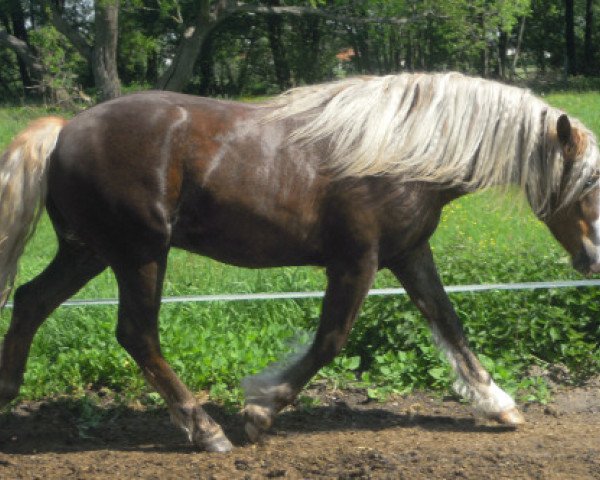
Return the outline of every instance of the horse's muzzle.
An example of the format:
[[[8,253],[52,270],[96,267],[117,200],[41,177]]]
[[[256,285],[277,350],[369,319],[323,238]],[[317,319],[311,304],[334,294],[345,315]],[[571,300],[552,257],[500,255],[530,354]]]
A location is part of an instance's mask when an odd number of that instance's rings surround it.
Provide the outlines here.
[[[589,273],[594,274],[600,273],[600,263],[595,263],[591,265],[590,266]]]
[[[598,255],[591,255],[584,247],[577,255],[573,257],[572,266],[579,272],[585,275],[591,275],[595,274],[600,273],[600,260]]]

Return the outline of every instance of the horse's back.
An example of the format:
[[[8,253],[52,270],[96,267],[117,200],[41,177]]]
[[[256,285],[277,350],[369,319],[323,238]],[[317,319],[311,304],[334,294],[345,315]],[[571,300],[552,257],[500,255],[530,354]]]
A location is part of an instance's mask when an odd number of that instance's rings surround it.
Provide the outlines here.
[[[316,248],[313,240],[320,191],[316,161],[309,151],[283,147],[286,131],[282,124],[261,122],[261,107],[233,102],[226,102],[166,92],[152,92],[132,95],[101,104],[75,117],[61,133],[49,174],[49,202],[58,219],[87,243],[96,243],[99,248],[121,243],[124,251],[143,242],[146,248],[158,248],[172,244],[229,262],[251,266],[312,262]]]

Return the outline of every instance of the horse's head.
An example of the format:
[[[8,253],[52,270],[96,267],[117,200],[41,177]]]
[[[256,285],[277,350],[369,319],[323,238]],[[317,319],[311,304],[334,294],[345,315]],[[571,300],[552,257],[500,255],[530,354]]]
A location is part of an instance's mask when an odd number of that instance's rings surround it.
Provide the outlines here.
[[[561,182],[561,189],[576,189],[579,193],[549,216],[545,221],[554,236],[570,254],[572,258],[573,267],[584,274],[600,273],[600,155],[595,139],[581,128],[573,127],[566,115],[561,115],[557,121],[556,130],[556,137],[559,147],[560,154],[565,165]],[[585,166],[579,163],[585,161]]]

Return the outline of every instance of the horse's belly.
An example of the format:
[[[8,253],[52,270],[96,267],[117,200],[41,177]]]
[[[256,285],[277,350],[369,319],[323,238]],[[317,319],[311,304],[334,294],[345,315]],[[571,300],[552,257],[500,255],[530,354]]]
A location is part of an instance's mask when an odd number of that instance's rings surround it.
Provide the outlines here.
[[[286,222],[274,223],[247,212],[223,212],[222,216],[202,219],[179,218],[175,223],[172,233],[172,245],[205,256],[230,264],[244,267],[257,268],[296,265],[321,265],[320,248],[315,238],[310,234],[311,229],[307,224],[302,229],[302,224],[297,222],[288,225]]]

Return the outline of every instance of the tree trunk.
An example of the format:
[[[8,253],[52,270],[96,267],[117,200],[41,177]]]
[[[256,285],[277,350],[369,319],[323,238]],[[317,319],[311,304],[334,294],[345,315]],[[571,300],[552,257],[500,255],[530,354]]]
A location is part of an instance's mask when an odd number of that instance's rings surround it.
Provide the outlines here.
[[[517,65],[521,50],[524,33],[525,29],[526,22],[526,18],[527,17],[523,16],[520,24],[518,37],[512,64],[511,68],[510,77],[511,80],[514,79]],[[542,65],[542,71],[545,71],[545,64],[544,53],[542,50],[541,57],[543,62]]]
[[[242,94],[247,80],[250,65],[255,64],[257,60],[255,52],[256,38],[250,38],[249,44],[247,45],[244,56],[244,60],[240,66],[239,73],[237,78],[237,82],[235,82],[231,85],[235,85],[235,90],[230,89],[230,95],[238,96]]]
[[[29,44],[27,32],[25,25],[25,15],[20,0],[9,0],[8,5],[9,13],[11,18],[12,32],[15,37],[27,44]],[[41,81],[41,78],[37,78],[35,83],[32,77],[36,72],[30,72],[25,61],[20,56],[17,57],[20,74],[25,94],[27,95],[31,93],[34,86]]]
[[[30,24],[31,28],[34,29],[37,27],[36,16],[35,2],[34,0],[30,0],[29,5],[29,11],[28,9]]]
[[[158,51],[153,51],[149,54],[147,66],[145,74],[145,81],[152,84],[156,83],[159,77],[158,72],[159,61],[158,58]]]
[[[280,15],[267,15],[266,21],[269,41],[273,59],[276,77],[280,90],[286,90],[291,86],[290,77],[290,70],[286,55],[286,50],[282,41],[284,22]],[[279,0],[274,0],[268,3],[273,6],[279,5]]]
[[[499,78],[505,78],[507,73],[507,67],[506,69],[507,61],[507,48],[508,36],[505,31],[500,31],[498,38],[498,61],[496,73]]]
[[[392,28],[390,34],[389,45],[388,43],[390,53],[391,69],[396,72],[400,70],[401,66],[401,46],[400,39],[397,33],[395,28]]]
[[[51,21],[55,28],[68,39],[73,46],[88,62],[93,73],[95,86],[98,91],[99,100],[103,101],[118,97],[121,92],[117,66],[118,17],[120,0],[94,0],[95,15],[94,20],[94,44],[90,45],[82,33],[67,22],[61,12],[61,1],[48,3],[52,12]]]
[[[565,0],[565,30],[566,52],[566,75],[574,75],[577,73],[576,60],[575,33],[574,35],[574,0]]]
[[[24,41],[19,39],[12,35],[11,35],[4,31],[0,30],[0,45],[7,47],[15,52],[18,58],[22,60],[30,72],[34,72],[36,77],[42,78],[44,71],[44,67],[31,49]]]
[[[320,64],[321,40],[321,18],[314,16],[310,16],[306,18],[308,25],[308,49],[307,53],[308,65],[308,74],[306,78],[308,83],[313,83],[320,78],[319,72]]]
[[[584,43],[584,64],[583,68],[586,74],[590,74],[594,73],[594,46],[592,41],[593,25],[593,0],[586,0],[585,26]]]
[[[199,65],[201,76],[199,91],[199,95],[207,96],[214,93],[214,71],[213,48],[213,41],[210,35],[209,35],[202,44],[199,61]]]
[[[96,0],[95,5],[95,40],[91,59],[95,85],[98,90],[100,102],[118,97],[121,93],[120,84],[117,68],[118,12],[119,14],[119,0]]]
[[[10,19],[5,11],[0,11],[0,22],[9,34],[12,34],[12,26],[10,20]]]
[[[372,71],[371,59],[369,45],[370,45],[368,27],[366,26],[362,26],[357,29],[358,31],[357,39],[360,51],[361,51],[361,59],[362,63],[363,73],[371,73]]]
[[[188,83],[193,73],[193,69],[211,24],[210,15],[210,0],[199,0],[199,11],[194,23],[194,25],[187,27],[183,34],[183,37],[169,66],[165,72],[159,79],[157,83],[157,88],[165,90],[176,91],[181,91]]]
[[[481,54],[481,66],[480,75],[486,79],[489,75],[489,52],[487,38],[487,28],[485,19],[485,15],[482,13],[479,17],[480,28],[482,49]]]

